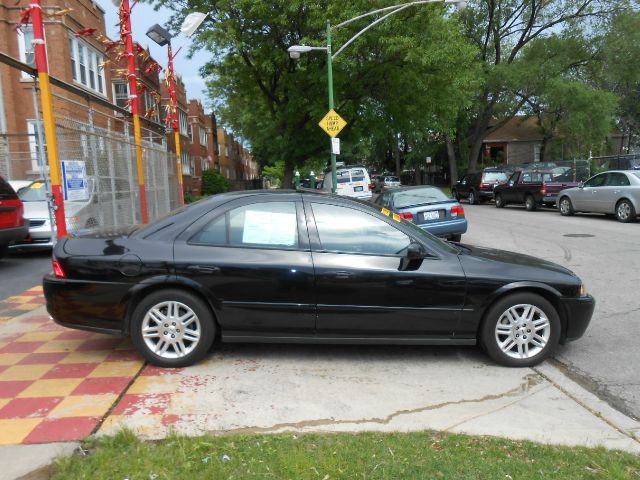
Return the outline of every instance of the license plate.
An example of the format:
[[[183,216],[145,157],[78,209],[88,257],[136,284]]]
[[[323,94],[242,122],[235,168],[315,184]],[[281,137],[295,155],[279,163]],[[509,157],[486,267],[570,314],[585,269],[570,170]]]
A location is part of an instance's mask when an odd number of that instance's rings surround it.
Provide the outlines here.
[[[427,211],[429,212],[423,212],[424,220],[434,220],[439,219],[439,212],[437,211]]]
[[[356,186],[358,187],[354,187],[354,192],[362,192],[363,190],[363,186]]]

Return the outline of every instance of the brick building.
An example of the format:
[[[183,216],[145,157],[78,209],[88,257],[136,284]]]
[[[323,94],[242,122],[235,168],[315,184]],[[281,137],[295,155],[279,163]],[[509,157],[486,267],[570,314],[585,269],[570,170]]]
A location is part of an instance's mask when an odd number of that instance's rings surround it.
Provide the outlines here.
[[[189,191],[193,194],[198,195],[201,193],[201,182],[202,172],[207,170],[213,168],[212,155],[210,154],[209,147],[208,135],[206,127],[206,118],[202,104],[199,100],[190,100],[188,107],[188,123],[187,128],[189,139],[189,145],[188,150],[191,163],[193,167],[191,175],[184,177],[185,191]]]
[[[235,161],[235,152],[233,135],[229,134],[224,128],[217,128],[217,135],[219,146],[219,155],[220,173],[227,178],[231,180],[236,180]]]
[[[219,156],[219,148],[217,132],[217,120],[214,112],[212,112],[206,116],[205,121],[205,125],[207,134],[208,148],[209,155],[211,156],[210,161],[211,168],[213,168],[220,171]]]
[[[50,75],[110,101],[112,97],[110,72],[102,67],[106,56],[104,45],[93,36],[87,37],[74,35],[81,30],[88,28],[96,29],[95,34],[106,37],[104,12],[98,4],[90,0],[49,0],[43,8],[44,26]],[[37,150],[36,135],[38,128],[34,107],[33,96],[34,81],[28,74],[0,63],[0,147],[5,151],[5,161],[11,156],[11,165],[1,165],[0,169],[10,168],[10,176],[15,179],[26,179],[40,176],[40,158]],[[33,30],[30,24],[18,28],[20,15],[28,2],[5,1],[0,4],[0,51],[35,68],[35,57],[33,43]],[[54,86],[52,90],[54,97],[54,106],[57,121],[64,118],[78,119],[83,122],[87,121],[86,112],[79,112],[78,105],[87,104],[84,99]],[[99,115],[95,117],[96,127],[107,128],[105,117]],[[105,107],[95,106],[97,112],[110,113]],[[57,11],[72,9],[63,15],[54,15]]]

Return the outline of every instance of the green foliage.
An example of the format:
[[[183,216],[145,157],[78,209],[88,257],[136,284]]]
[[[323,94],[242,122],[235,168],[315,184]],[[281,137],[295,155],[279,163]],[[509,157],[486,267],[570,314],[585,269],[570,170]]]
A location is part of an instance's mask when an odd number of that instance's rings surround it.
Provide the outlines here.
[[[58,459],[53,467],[51,478],[55,480],[70,479],[185,479],[349,479],[364,478],[374,480],[381,479],[545,479],[564,480],[587,479],[637,479],[640,474],[640,462],[634,454],[600,448],[566,447],[489,437],[479,437],[456,434],[443,434],[428,431],[409,433],[363,433],[234,435],[187,437],[172,435],[158,442],[142,442],[129,432],[91,440],[83,446],[90,453]]]
[[[212,195],[229,191],[231,186],[229,180],[216,170],[207,170],[202,172],[202,191],[203,195]]]

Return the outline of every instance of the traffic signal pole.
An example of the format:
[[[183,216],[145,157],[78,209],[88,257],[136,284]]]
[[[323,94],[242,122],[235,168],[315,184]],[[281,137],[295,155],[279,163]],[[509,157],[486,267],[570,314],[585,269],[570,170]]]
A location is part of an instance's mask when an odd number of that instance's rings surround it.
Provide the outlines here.
[[[36,66],[41,94],[43,115],[43,121],[47,150],[47,156],[53,196],[55,204],[55,219],[58,239],[67,235],[66,220],[64,209],[64,201],[62,193],[58,148],[50,82],[48,70],[48,64],[42,16],[41,0],[31,0],[30,6],[34,37]]]
[[[148,215],[146,195],[143,156],[141,141],[141,132],[139,114],[139,105],[135,59],[131,28],[131,11],[129,0],[121,0],[122,17],[120,27],[121,38],[124,38],[125,44],[126,54],[128,58],[128,69],[129,95],[133,120],[137,171],[140,195],[141,219],[143,224],[148,223]]]

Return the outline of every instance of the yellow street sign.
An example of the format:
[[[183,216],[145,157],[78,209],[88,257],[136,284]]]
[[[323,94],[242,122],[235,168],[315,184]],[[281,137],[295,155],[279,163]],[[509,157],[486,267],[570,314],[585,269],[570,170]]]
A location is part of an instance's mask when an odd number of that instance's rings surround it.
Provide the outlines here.
[[[338,114],[335,110],[331,109],[323,118],[319,123],[319,125],[328,135],[335,138],[346,125],[348,123],[342,118]]]

